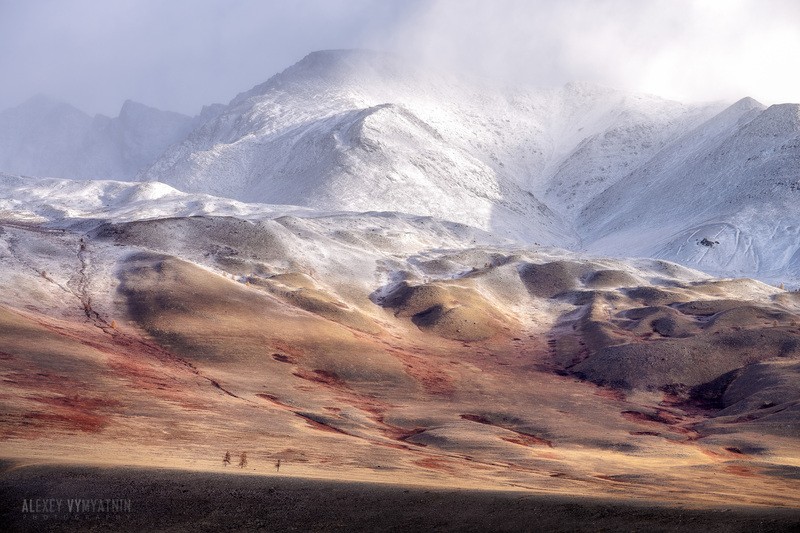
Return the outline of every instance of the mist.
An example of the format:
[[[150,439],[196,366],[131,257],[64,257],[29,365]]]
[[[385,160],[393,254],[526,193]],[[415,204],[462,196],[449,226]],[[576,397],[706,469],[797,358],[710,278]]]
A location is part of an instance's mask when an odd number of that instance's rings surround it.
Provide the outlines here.
[[[800,55],[800,2],[789,0],[589,0],[550,1],[510,0],[495,2],[474,0],[442,0],[431,3],[395,31],[393,46],[433,64],[473,72],[503,81],[551,86],[573,81],[585,81],[687,101],[736,99],[749,95],[766,103],[800,102],[800,69],[794,68]]]
[[[800,69],[795,68],[800,49],[800,2],[789,0],[537,0],[327,0],[267,1],[41,0],[14,2],[0,0],[0,68],[5,82],[0,86],[0,109],[11,107],[39,92],[67,102],[87,112],[116,115],[124,100],[131,99],[160,108],[196,115],[203,104],[227,101],[317,49],[370,48],[389,51],[437,68],[459,71],[509,84],[555,86],[571,81],[584,81],[686,101],[733,100],[749,95],[767,104],[800,100]]]
[[[195,115],[203,105],[227,101],[318,49],[360,47],[368,39],[402,20],[403,13],[417,5],[412,1],[385,2],[370,0],[300,0],[288,2],[273,0],[35,0],[19,2],[0,0],[0,71],[4,80],[0,87],[0,109],[15,106],[38,92],[70,103],[87,112],[115,115],[126,98],[159,108]]]

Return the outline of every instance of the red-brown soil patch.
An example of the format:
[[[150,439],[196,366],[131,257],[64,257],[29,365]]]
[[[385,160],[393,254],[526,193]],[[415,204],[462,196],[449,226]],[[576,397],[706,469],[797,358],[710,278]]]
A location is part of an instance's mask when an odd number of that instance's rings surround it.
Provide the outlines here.
[[[305,369],[299,369],[292,374],[302,379],[313,382],[340,389],[350,389],[346,382],[339,377],[335,372],[324,370],[317,370],[309,371]]]
[[[522,433],[518,433],[518,435],[514,437],[503,437],[502,440],[512,443],[525,446],[543,446],[554,447],[551,441],[535,436]]]
[[[296,364],[303,359],[304,353],[295,344],[278,338],[271,338],[269,344],[273,350],[272,357],[276,361]],[[286,361],[283,360],[285,357]]]
[[[756,473],[751,469],[744,466],[738,465],[726,465],[724,470],[732,474],[743,477],[756,477]]]
[[[72,396],[57,396],[53,397],[35,396],[28,396],[27,399],[48,405],[75,410],[91,411],[105,407],[116,407],[120,405],[119,401],[111,399],[94,397],[84,397],[77,395]]]
[[[402,363],[406,373],[420,383],[428,394],[443,396],[451,395],[456,389],[455,383],[451,375],[441,368],[420,356],[426,356],[431,355],[423,349],[415,349],[415,353],[412,354],[405,350],[392,345],[387,345],[384,349]]]
[[[640,412],[638,411],[624,411],[620,414],[627,420],[639,423],[651,423],[671,425],[677,424],[682,419],[672,414],[658,409],[654,414]]]
[[[93,433],[100,432],[108,423],[109,417],[75,410],[60,410],[60,412],[48,413],[41,413],[37,412],[25,414],[24,418],[40,421],[48,425],[48,430],[59,429],[66,431],[76,430]]]
[[[451,473],[456,471],[453,465],[448,461],[443,460],[434,458],[424,458],[413,461],[413,464],[429,469],[434,470]]]
[[[387,426],[387,433],[392,434],[392,431],[395,431],[392,437],[398,440],[405,441],[413,436],[418,435],[424,432],[427,428],[420,427],[409,430],[404,430],[400,428],[393,426]],[[428,446],[425,444],[414,443],[415,445],[420,446]]]
[[[604,398],[620,401],[625,401],[626,395],[623,391],[609,388],[598,388],[594,393],[594,395]]]
[[[516,435],[512,437],[502,437],[504,441],[526,446],[543,446],[553,447],[553,442],[534,435],[520,431],[511,426],[493,422],[487,418],[481,415],[469,414],[463,414],[459,416],[463,419],[482,424],[498,427],[515,433]]]
[[[483,424],[490,425],[494,425],[490,420],[485,417],[479,415],[469,414],[463,414],[459,416],[463,419]]]
[[[273,353],[271,357],[276,361],[285,363],[294,364],[295,364],[295,360],[292,357],[285,354],[279,353]]]
[[[263,393],[257,393],[256,396],[263,399],[268,401],[282,408],[287,409],[293,409],[293,407],[283,402],[276,396],[271,394]]]
[[[335,400],[354,407],[362,411],[369,413],[376,422],[382,423],[382,416],[390,405],[378,400],[353,393],[348,396],[339,396],[335,398]]]
[[[295,412],[295,416],[296,415],[304,420],[311,428],[316,429],[322,431],[345,435],[350,435],[350,434],[342,430],[320,421],[318,421],[306,415],[299,413]]]
[[[723,458],[724,456],[723,454],[701,447],[700,447],[699,450],[701,453],[711,458],[719,460]]]

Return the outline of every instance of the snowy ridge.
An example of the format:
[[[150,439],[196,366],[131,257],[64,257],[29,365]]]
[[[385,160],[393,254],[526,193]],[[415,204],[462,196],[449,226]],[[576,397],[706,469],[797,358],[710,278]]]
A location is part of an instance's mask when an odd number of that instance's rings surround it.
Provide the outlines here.
[[[269,206],[261,204],[247,204],[230,199],[201,194],[184,193],[162,183],[154,182],[137,183],[106,180],[77,181],[51,178],[29,178],[0,173],[0,219],[11,222],[44,224],[53,227],[68,227],[74,225],[95,224],[99,221],[123,222],[174,217],[207,216],[230,216],[243,218],[276,217],[288,214],[308,216],[320,216],[325,214],[305,208],[292,206]]]
[[[117,119],[89,118],[68,106],[38,99],[0,115],[0,170],[37,175],[130,179],[168,184],[173,208],[184,214],[180,201],[190,202],[200,212],[248,210],[251,203],[296,206],[326,212],[401,212],[469,225],[499,237],[603,254],[656,257],[676,261],[720,275],[752,276],[797,284],[800,275],[797,196],[800,192],[800,106],[792,104],[767,107],[747,97],[734,104],[687,105],[653,96],[630,94],[582,82],[555,89],[509,88],[427,72],[389,55],[361,50],[316,52],[224,105],[207,106],[195,120],[127,103]],[[24,132],[13,125],[31,123]],[[131,202],[147,212],[143,202]]]
[[[567,212],[558,214],[536,195],[549,194],[556,198],[564,189],[579,187],[592,156],[587,156],[587,137],[617,140],[599,157],[608,162],[608,172],[633,165],[674,135],[676,127],[709,111],[651,97],[630,97],[618,91],[585,84],[570,84],[559,90],[532,90],[491,88],[422,72],[391,57],[366,51],[315,52],[268,81],[239,96],[215,119],[208,121],[141,175],[140,179],[163,181],[183,190],[269,203],[288,203],[335,210],[392,210],[445,218],[523,240],[570,246],[578,243]],[[621,118],[637,136],[618,133]],[[596,180],[595,189],[620,176],[615,175]],[[542,175],[553,171],[549,189]],[[577,150],[576,164],[564,163]]]
[[[797,278],[800,273],[800,226],[800,180],[800,106],[793,104],[777,105],[766,108],[749,99],[740,102],[662,151],[648,164],[614,185],[590,202],[578,218],[590,250],[618,254],[663,257],[719,274],[732,275],[753,275],[768,279]]]
[[[344,211],[326,211],[297,206],[239,202],[235,200],[203,194],[181,192],[166,184],[155,182],[126,182],[106,180],[79,181],[48,178],[35,178],[16,176],[0,173],[0,220],[7,223],[85,230],[93,228],[99,224],[196,217],[229,217],[249,221],[259,221],[290,217],[311,225],[315,219],[340,220],[363,229],[365,225],[379,225],[382,232],[395,237],[402,236],[398,243],[416,240],[420,237],[406,227],[424,227],[440,236],[446,233],[453,242],[431,241],[427,246],[464,246],[475,244],[507,245],[515,242],[479,230],[473,227],[425,216],[417,216],[388,211],[348,212]]]

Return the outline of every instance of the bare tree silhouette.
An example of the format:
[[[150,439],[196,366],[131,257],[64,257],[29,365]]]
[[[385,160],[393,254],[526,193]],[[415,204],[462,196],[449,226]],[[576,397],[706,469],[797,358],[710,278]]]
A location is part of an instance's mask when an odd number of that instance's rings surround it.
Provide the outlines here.
[[[243,452],[240,454],[239,465],[237,465],[241,468],[245,468],[247,466],[248,462],[247,456],[247,452]]]
[[[223,463],[225,467],[226,467],[231,464],[231,455],[229,451],[226,451],[225,455],[224,453]]]

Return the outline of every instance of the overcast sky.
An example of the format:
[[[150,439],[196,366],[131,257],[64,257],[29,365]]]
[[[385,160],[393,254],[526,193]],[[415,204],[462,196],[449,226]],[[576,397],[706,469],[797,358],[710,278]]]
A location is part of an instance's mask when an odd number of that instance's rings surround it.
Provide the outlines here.
[[[206,103],[225,102],[302,58],[306,53],[321,49],[364,47],[391,51],[444,68],[461,70],[514,83],[552,86],[575,80],[595,82],[614,87],[647,92],[687,101],[754,97],[765,103],[800,102],[800,0],[219,0],[0,0],[0,109],[11,107],[39,92],[64,100],[88,112],[115,115],[126,98],[157,107],[194,114]]]

